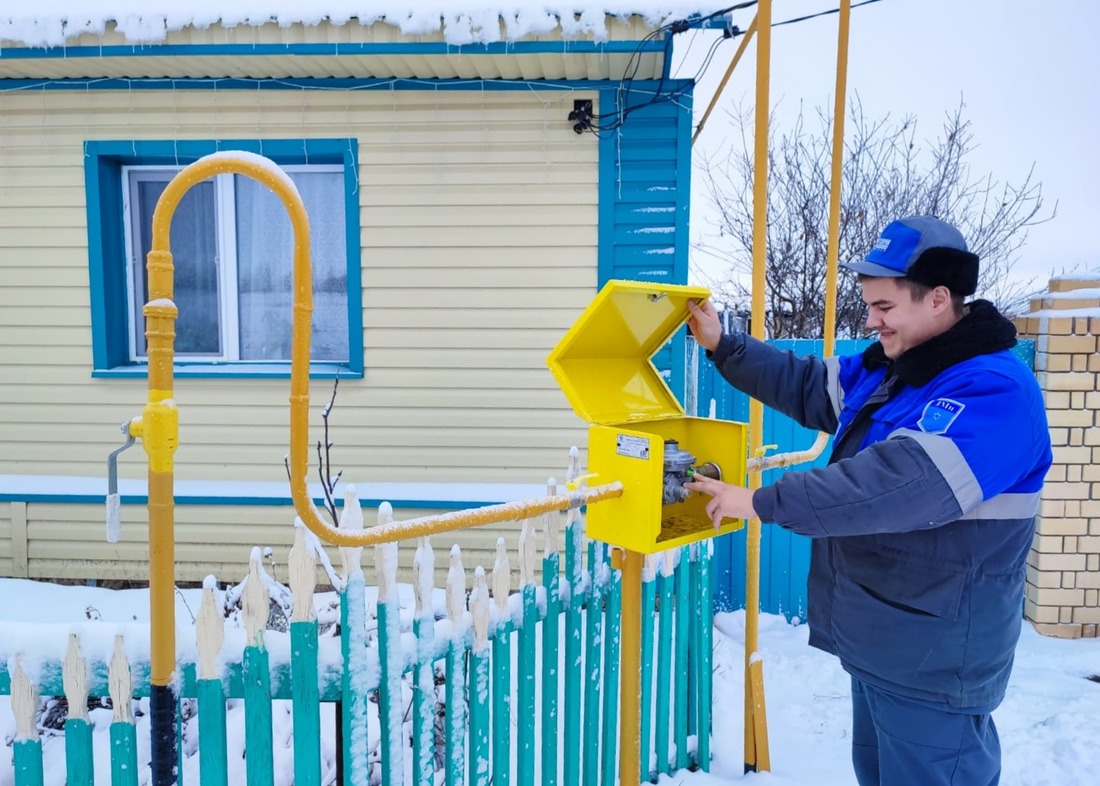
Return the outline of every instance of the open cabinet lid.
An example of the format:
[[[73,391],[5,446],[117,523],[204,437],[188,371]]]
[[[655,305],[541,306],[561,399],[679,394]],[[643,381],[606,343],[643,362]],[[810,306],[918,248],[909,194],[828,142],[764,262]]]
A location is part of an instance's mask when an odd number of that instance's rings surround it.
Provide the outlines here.
[[[683,415],[682,407],[650,359],[689,318],[688,301],[704,302],[711,293],[704,287],[612,280],[605,285],[550,353],[547,364],[575,412],[587,422],[604,424]]]

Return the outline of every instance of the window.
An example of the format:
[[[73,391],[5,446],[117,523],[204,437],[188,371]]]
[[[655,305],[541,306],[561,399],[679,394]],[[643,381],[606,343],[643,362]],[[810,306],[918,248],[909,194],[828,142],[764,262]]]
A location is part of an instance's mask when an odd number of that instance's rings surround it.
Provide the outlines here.
[[[311,374],[357,376],[362,374],[362,323],[359,266],[358,197],[354,140],[265,140],[261,142],[105,142],[87,143],[86,167],[92,283],[94,376],[145,374],[147,360],[142,309],[148,298],[145,262],[151,243],[152,214],[164,187],[184,165],[216,149],[257,151],[278,162],[293,180],[303,200],[310,223],[314,307],[311,338]],[[247,175],[222,174],[191,187],[173,214],[170,238],[174,267],[174,300],[178,308],[175,347],[178,375],[289,375],[292,311],[293,231],[282,200]]]

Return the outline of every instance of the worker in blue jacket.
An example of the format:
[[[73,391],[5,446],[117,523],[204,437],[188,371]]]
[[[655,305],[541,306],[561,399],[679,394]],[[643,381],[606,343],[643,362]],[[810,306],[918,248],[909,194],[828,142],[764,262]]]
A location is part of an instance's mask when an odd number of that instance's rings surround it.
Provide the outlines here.
[[[1000,745],[990,713],[1003,699],[1021,626],[1025,573],[1043,481],[1053,457],[1041,392],[1030,370],[1012,353],[1016,328],[985,300],[963,301],[976,291],[979,263],[956,228],[932,216],[913,216],[890,223],[866,258],[843,265],[859,275],[869,328],[879,339],[860,355],[825,359],[795,357],[743,334],[723,334],[713,305],[691,306],[689,329],[728,382],[807,427],[836,434],[828,467],[785,474],[772,485],[755,490],[700,477],[685,485],[710,497],[706,511],[716,526],[724,518],[759,518],[812,538],[808,617],[811,645],[838,656],[852,683],[854,768],[860,786],[995,786],[1000,776]]]

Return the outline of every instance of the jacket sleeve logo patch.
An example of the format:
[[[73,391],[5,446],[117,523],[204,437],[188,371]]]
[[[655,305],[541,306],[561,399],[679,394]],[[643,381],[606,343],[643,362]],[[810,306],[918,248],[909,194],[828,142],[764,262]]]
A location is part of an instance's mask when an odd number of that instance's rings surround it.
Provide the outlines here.
[[[918,422],[918,426],[923,432],[931,434],[944,434],[965,408],[964,404],[954,400],[945,398],[937,398],[926,405]]]

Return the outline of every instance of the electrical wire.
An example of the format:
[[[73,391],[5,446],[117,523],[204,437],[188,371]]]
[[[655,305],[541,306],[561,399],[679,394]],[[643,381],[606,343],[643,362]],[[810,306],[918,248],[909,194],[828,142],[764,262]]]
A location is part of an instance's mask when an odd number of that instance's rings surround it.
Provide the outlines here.
[[[663,35],[665,43],[662,62],[669,62],[674,36],[719,17],[757,5],[759,0],[749,0],[700,17],[673,21],[653,30],[640,40],[631,54],[617,89],[619,109],[607,113],[589,114],[575,109],[568,118],[575,122],[574,129],[577,133],[589,132],[602,137],[620,128],[632,113],[660,103],[674,101],[692,89],[710,66],[721,43],[744,34],[737,26],[728,25],[722,36],[715,39],[695,74],[679,87],[664,93],[665,69],[662,70],[656,89],[651,91],[648,99],[633,105],[629,103],[634,81],[641,66],[642,49],[647,45]],[[807,21],[816,18],[838,13],[840,9],[834,8],[811,14],[772,23],[773,28]],[[852,4],[851,9],[877,2],[882,0],[862,0]]]
[[[618,129],[630,114],[646,107],[676,99],[690,88],[690,83],[667,93],[663,93],[665,78],[663,70],[657,88],[646,101],[633,105],[629,103],[634,81],[641,66],[641,54],[646,45],[660,38],[664,39],[663,61],[668,62],[671,52],[673,36],[721,16],[755,5],[758,0],[750,0],[702,16],[673,21],[651,31],[638,42],[631,54],[618,87],[618,105],[624,108],[608,113],[585,115],[571,113],[569,119],[575,121],[574,129],[579,133],[589,131],[601,136]],[[713,57],[718,45],[713,45],[705,60],[709,64]],[[718,38],[715,44],[720,44],[724,38]],[[611,119],[608,123],[599,122],[603,119]]]
[[[839,13],[840,8],[835,8],[800,17],[784,20],[780,22],[773,23],[772,28],[801,22],[820,17]],[[882,0],[863,0],[860,2],[856,2],[851,4],[852,9],[873,3],[879,2]]]

